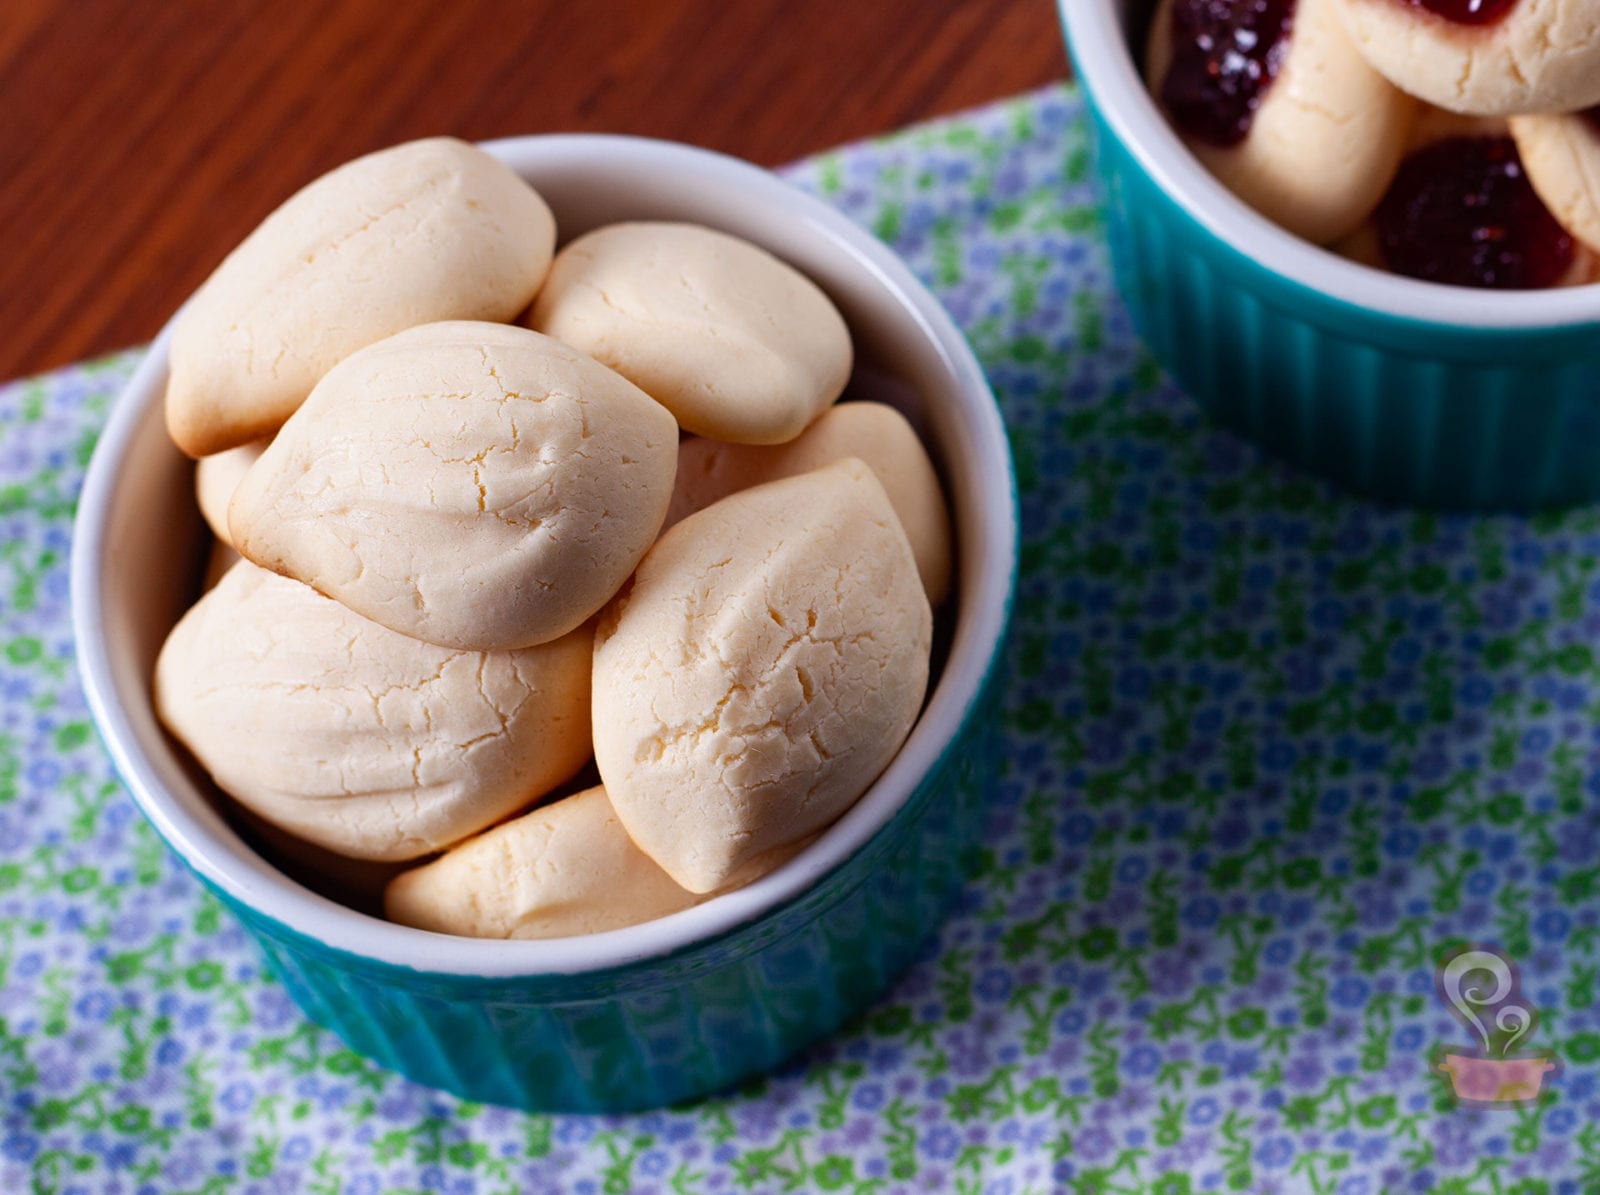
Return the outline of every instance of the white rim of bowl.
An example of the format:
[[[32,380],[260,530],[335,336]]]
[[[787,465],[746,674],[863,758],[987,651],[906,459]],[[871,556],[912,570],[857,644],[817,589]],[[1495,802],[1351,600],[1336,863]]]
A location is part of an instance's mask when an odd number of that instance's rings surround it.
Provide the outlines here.
[[[798,857],[746,887],[686,910],[633,927],[578,937],[531,941],[473,939],[422,931],[369,917],[305,889],[264,864],[250,877],[241,877],[237,850],[170,796],[117,700],[104,636],[84,629],[102,627],[101,589],[107,505],[138,428],[156,397],[135,404],[130,396],[151,389],[164,373],[171,322],[158,335],[115,405],[86,473],[72,545],[71,608],[80,676],[88,701],[119,775],[157,831],[192,869],[238,902],[327,947],[378,963],[426,972],[487,979],[579,975],[656,959],[715,939],[804,896],[818,881],[868,843],[900,811],[964,724],[1002,647],[1018,552],[1005,427],[980,365],[948,314],[896,256],[843,214],[758,167],[712,151],[636,137],[563,134],[502,139],[481,146],[517,169],[576,164],[622,151],[665,167],[690,167],[759,201],[799,207],[804,222],[845,250],[911,314],[963,394],[970,451],[986,466],[998,464],[1008,483],[981,510],[979,559],[962,560],[962,573],[977,570],[972,600],[964,607],[941,678],[901,751],[859,801]]]
[[[1297,284],[1355,306],[1401,318],[1473,329],[1520,329],[1553,328],[1600,322],[1600,284],[1536,291],[1489,291],[1431,283],[1394,275],[1356,263],[1291,234],[1244,203],[1212,176],[1186,148],[1155,104],[1134,61],[1123,24],[1127,0],[1057,0],[1082,81],[1103,118],[1154,181],[1208,231],[1262,267]]]

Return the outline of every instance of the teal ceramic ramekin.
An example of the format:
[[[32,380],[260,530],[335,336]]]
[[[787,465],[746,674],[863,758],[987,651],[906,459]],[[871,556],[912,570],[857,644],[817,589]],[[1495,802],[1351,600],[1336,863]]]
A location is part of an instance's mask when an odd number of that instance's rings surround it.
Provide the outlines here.
[[[417,1080],[471,1099],[533,1110],[619,1111],[667,1104],[716,1091],[771,1068],[862,1010],[924,949],[962,880],[964,856],[980,838],[980,805],[994,770],[997,675],[1016,575],[1018,519],[1010,455],[1000,415],[973,354],[940,306],[886,248],[833,210],[757,168],[706,151],[625,137],[560,136],[515,139],[486,146],[539,187],[566,237],[624,218],[691,220],[743,236],[786,258],[827,288],[851,324],[859,358],[854,390],[901,403],[925,437],[945,480],[955,525],[959,570],[949,647],[922,715],[899,755],[859,803],[794,860],[748,887],[643,926],[557,941],[513,942],[455,938],[391,924],[335,903],[291,881],[255,853],[232,829],[154,716],[149,695],[153,663],[165,635],[192,597],[206,536],[193,504],[193,468],[167,440],[161,412],[168,332],[159,338],[118,402],[91,463],[78,512],[72,559],[73,614],[82,679],[99,729],[134,799],[171,849],[252,933],[299,1007],[362,1054]]]
[[[1152,353],[1216,419],[1298,464],[1367,495],[1404,503],[1459,509],[1528,511],[1600,499],[1600,285],[1539,292],[1487,292],[1414,281],[1353,263],[1289,234],[1242,203],[1204,169],[1169,127],[1141,80],[1130,45],[1140,45],[1151,5],[1135,0],[1058,0],[1070,54],[1094,123],[1106,224],[1116,279],[1134,322]]]

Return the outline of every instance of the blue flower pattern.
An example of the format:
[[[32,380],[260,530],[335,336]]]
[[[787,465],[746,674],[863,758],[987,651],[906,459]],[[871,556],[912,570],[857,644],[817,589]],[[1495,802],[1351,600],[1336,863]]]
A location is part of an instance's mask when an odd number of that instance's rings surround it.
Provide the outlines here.
[[[0,1190],[61,1192],[918,1192],[1424,1192],[1547,1193],[1600,1191],[1600,664],[1600,510],[1519,519],[1455,517],[1379,508],[1293,473],[1208,423],[1141,348],[1110,282],[1080,100],[1060,88],[803,162],[788,174],[891,242],[944,300],[982,358],[1012,429],[1023,505],[1023,566],[1006,693],[1006,769],[994,782],[980,867],[934,949],[858,1022],[776,1075],[692,1106],[632,1117],[549,1117],[465,1104],[382,1072],[300,1017],[232,920],[169,857],[112,775],[74,675],[66,585],[71,516],[89,449],[137,355],[129,352],[0,389]],[[1465,941],[1495,942],[1516,958],[1541,1015],[1539,1038],[1565,1065],[1539,1102],[1499,1113],[1455,1108],[1430,1065],[1431,1051],[1464,1035],[1433,994],[1436,959]]]

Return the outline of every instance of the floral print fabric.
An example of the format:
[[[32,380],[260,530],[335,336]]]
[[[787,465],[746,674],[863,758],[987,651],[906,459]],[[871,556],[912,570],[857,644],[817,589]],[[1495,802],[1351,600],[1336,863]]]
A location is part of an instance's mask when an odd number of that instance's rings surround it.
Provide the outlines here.
[[[1288,470],[1209,423],[1142,350],[1109,280],[1079,99],[1063,87],[804,162],[788,172],[904,253],[972,338],[1014,433],[1026,545],[1006,691],[1006,770],[995,779],[981,865],[932,951],[874,1007],[836,1037],[766,1080],[692,1106],[627,1117],[545,1117],[465,1104],[378,1070],[299,1016],[232,919],[172,860],[116,781],[73,676],[66,565],[74,500],[98,427],[137,357],[132,352],[0,389],[0,1190],[55,1192],[900,1192],[1563,1192],[1600,1190],[1600,511],[1523,519],[1444,516],[1378,508]],[[1435,962],[1466,942],[1492,943],[1514,958],[1540,1018],[1533,1043],[1561,1060],[1540,1101],[1500,1112],[1456,1108],[1433,1059],[1439,1048],[1473,1044],[1435,994]]]

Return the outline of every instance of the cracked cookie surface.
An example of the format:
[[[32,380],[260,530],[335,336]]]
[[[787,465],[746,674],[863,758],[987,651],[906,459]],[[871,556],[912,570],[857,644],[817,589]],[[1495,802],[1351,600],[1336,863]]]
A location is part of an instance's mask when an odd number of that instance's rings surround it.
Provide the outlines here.
[[[473,650],[511,649],[557,639],[591,617],[619,589],[658,533],[671,494],[679,434],[671,414],[624,378],[564,344],[520,327],[474,322],[447,322],[414,328],[359,351],[328,374],[239,484],[228,515],[236,547],[257,564],[298,579],[391,629],[435,644]]]
[[[406,860],[440,850],[520,809],[575,774],[591,755],[588,724],[592,636],[587,627],[545,646],[509,652],[467,652],[438,647],[389,631],[295,581],[240,561],[178,622],[164,645],[155,668],[155,703],[161,720],[227,793],[281,829],[340,854],[371,860]]]
[[[270,441],[264,439],[201,458],[195,466],[196,500],[202,516],[219,541],[231,548],[232,539],[228,524],[228,508],[239,484]]]
[[[853,459],[737,493],[689,517],[663,536],[642,561],[632,585],[601,618],[596,638],[593,717],[597,766],[618,814],[634,841],[680,884],[694,892],[715,891],[749,861],[820,830],[855,802],[896,754],[920,710],[927,683],[932,619],[909,543],[882,487],[864,462]]]
[[[390,920],[422,929],[482,938],[543,939],[607,931],[647,921],[693,906],[703,898],[680,887],[633,843],[619,821],[603,787],[597,786],[534,810],[460,844],[435,860],[394,877],[385,891],[385,912]]]
[[[948,594],[952,569],[952,542],[948,510],[934,466],[910,422],[894,408],[880,402],[845,402],[828,409],[795,440],[776,446],[739,445],[707,438],[687,438],[680,444],[677,476],[663,531],[724,497],[759,484],[801,474],[852,456],[867,464],[883,486],[909,540],[931,605],[939,606]]]

